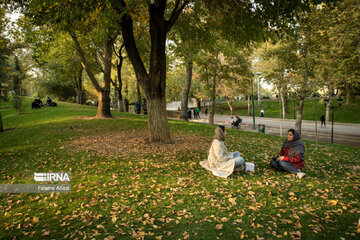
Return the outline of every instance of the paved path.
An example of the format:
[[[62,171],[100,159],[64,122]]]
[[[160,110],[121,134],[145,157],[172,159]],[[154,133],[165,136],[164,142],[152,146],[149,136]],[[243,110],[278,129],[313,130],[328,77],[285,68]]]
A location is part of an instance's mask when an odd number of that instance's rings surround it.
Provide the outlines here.
[[[256,128],[257,129],[253,130],[253,118],[248,116],[240,116],[243,120],[241,129],[245,130],[254,131],[258,131],[258,124],[265,124],[265,133],[270,134],[276,135],[280,135],[280,123],[281,121],[283,136],[285,136],[287,129],[294,128],[295,126],[295,120],[289,119],[282,120],[273,118],[265,118],[255,117],[255,124]],[[340,123],[334,123],[334,143],[341,144],[356,146],[360,147],[360,124]],[[302,138],[309,140],[315,140],[315,121],[302,120]],[[318,141],[331,143],[331,122],[327,122],[326,128],[321,128],[321,121],[317,122],[318,136]],[[216,124],[223,124],[229,126],[231,125],[231,115],[215,115],[214,120]],[[191,121],[201,122],[208,123],[208,116],[201,115],[201,119],[192,119]]]

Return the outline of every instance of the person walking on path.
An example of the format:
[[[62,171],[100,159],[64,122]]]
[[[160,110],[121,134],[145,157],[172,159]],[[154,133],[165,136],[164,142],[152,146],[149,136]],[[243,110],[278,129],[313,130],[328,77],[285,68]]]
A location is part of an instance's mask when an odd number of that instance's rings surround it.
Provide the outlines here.
[[[245,162],[243,157],[241,157],[238,151],[233,152],[229,152],[225,143],[226,132],[225,127],[221,125],[221,126],[216,127],[215,132],[214,139],[209,150],[208,155],[208,159],[200,162],[201,166],[210,171],[216,176],[226,178],[231,175],[235,171],[245,171]]]
[[[198,106],[195,111],[196,111],[196,117],[199,118],[200,118],[200,110]]]
[[[297,178],[303,178],[306,174],[300,170],[304,169],[303,168],[305,163],[304,156],[305,158],[305,149],[304,145],[300,139],[300,133],[295,129],[289,129],[286,140],[284,141],[280,152],[278,156],[274,157],[270,163],[270,166],[280,171],[286,171],[296,175]]]
[[[139,101],[138,100],[135,104],[135,112],[138,114],[140,114],[141,109],[141,105]]]
[[[321,116],[320,121],[321,119],[321,126],[322,128],[324,124],[325,129],[326,127],[325,117],[324,112]]]

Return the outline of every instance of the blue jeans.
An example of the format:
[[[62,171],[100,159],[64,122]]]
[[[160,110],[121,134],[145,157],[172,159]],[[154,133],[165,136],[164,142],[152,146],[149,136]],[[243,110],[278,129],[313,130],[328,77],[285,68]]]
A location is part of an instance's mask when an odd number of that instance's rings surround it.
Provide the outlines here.
[[[234,152],[234,157],[238,159],[235,160],[235,168],[239,166],[244,164],[244,158],[240,157],[240,153],[237,151]]]
[[[301,171],[293,166],[288,162],[283,160],[279,161],[273,160],[270,162],[270,166],[276,169],[277,170],[282,171],[286,171],[291,173],[296,174]]]

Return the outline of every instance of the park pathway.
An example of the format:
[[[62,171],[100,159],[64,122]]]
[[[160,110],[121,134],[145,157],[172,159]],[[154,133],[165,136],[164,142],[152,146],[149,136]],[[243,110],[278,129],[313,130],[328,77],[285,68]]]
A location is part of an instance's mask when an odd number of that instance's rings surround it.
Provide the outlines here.
[[[355,146],[360,147],[360,124],[344,123],[340,123],[336,122],[334,125],[334,143]],[[253,128],[253,118],[249,116],[240,116],[243,120],[242,124],[241,129],[250,131],[258,131],[258,124],[265,124],[265,133],[267,134],[280,135],[280,119],[276,118],[267,118],[255,117],[255,130]],[[302,123],[302,138],[308,140],[315,140],[315,121],[303,120]],[[321,128],[321,121],[317,122],[318,136],[318,141],[322,142],[331,143],[331,122],[326,122],[326,128]],[[215,115],[214,120],[216,124],[222,124],[231,127],[231,115]],[[281,119],[282,131],[284,137],[288,129],[295,127],[295,120],[289,119]],[[203,113],[200,119],[191,119],[191,121],[197,122],[208,123],[208,114],[206,117]]]

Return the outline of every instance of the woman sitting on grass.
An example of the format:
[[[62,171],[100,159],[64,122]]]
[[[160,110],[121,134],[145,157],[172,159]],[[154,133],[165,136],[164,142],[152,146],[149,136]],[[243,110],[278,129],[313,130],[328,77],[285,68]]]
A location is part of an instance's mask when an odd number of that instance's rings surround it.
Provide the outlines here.
[[[201,166],[210,171],[216,176],[226,178],[232,174],[236,168],[237,171],[245,171],[245,162],[243,157],[240,157],[240,153],[237,151],[233,152],[229,152],[225,143],[226,130],[224,126],[218,126],[215,130],[214,140],[211,145],[208,155],[208,159],[200,162]]]
[[[271,166],[276,169],[282,171],[286,171],[295,174],[297,178],[303,178],[306,174],[301,171],[305,163],[304,158],[305,153],[305,149],[304,145],[300,139],[300,135],[298,131],[294,129],[288,129],[287,139],[283,143],[281,150],[278,156],[274,157],[270,163]]]

